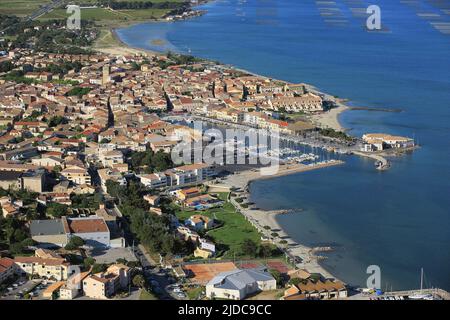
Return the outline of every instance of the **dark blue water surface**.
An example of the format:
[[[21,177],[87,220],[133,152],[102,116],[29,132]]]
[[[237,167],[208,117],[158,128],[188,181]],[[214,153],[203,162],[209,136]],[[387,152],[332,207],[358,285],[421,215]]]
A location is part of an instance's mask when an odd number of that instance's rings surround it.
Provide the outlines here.
[[[365,132],[383,132],[415,137],[423,147],[413,154],[394,159],[391,170],[384,172],[375,171],[372,161],[347,156],[344,166],[256,182],[251,185],[252,198],[260,207],[269,209],[288,208],[303,208],[304,212],[280,217],[279,222],[293,238],[308,245],[333,244],[338,248],[323,265],[338,277],[352,284],[365,285],[367,266],[373,264],[381,266],[383,288],[403,289],[419,286],[419,268],[424,267],[427,285],[450,289],[450,37],[434,28],[432,23],[449,23],[450,19],[445,7],[450,1],[417,1],[417,6],[409,6],[397,0],[373,0],[370,4],[377,4],[381,9],[384,32],[370,33],[364,30],[365,19],[353,14],[350,7],[366,8],[370,3],[363,1],[336,0],[334,5],[321,5],[312,0],[255,0],[241,1],[231,0],[214,2],[203,6],[209,12],[200,18],[174,23],[146,23],[119,30],[120,39],[133,46],[161,51],[172,50],[221,61],[265,75],[290,81],[310,83],[327,92],[351,99],[353,105],[403,109],[401,113],[358,111],[348,111],[341,116],[341,122],[357,136]],[[339,9],[340,16],[326,18],[320,15],[322,8],[331,6]],[[167,41],[164,46],[159,47],[152,44],[155,39]],[[434,17],[417,15],[433,13]],[[335,20],[346,20],[342,24]]]

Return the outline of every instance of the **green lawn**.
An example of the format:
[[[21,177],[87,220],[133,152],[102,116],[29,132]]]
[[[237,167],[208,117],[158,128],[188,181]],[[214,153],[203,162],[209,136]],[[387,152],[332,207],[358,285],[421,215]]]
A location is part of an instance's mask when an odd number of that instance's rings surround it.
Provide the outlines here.
[[[102,48],[119,47],[121,46],[120,42],[115,38],[110,29],[106,28],[102,28],[100,29],[100,33],[99,35],[95,41],[93,47],[96,48]]]
[[[160,18],[170,10],[164,9],[153,9],[119,10],[114,11],[104,8],[90,8],[81,10],[82,19],[101,21],[105,20],[112,21],[128,21],[145,20],[155,18]],[[51,2],[51,0],[0,0],[0,14],[23,16],[28,15],[37,10],[43,5]],[[62,8],[56,9],[40,18],[41,20],[56,19],[66,19],[68,16],[65,7],[60,7]],[[85,5],[95,5],[99,2],[96,0],[77,0],[69,2],[72,4]],[[167,2],[185,2],[185,0],[132,0],[136,2],[150,2],[154,3]],[[118,1],[130,1],[128,0],[115,0]]]
[[[142,300],[158,300],[158,298],[156,296],[145,289],[142,289],[141,292],[139,299]]]
[[[46,4],[50,2],[50,0],[0,0],[0,14],[23,16],[28,15],[37,10],[41,5]]]
[[[131,10],[115,10],[115,11],[103,8],[90,8],[86,9],[81,9],[81,19],[84,20],[105,21],[103,20],[112,21],[117,21],[122,22],[129,21],[144,20],[149,19],[160,18],[169,11],[168,10],[162,9],[153,9]],[[40,18],[41,20],[60,19],[66,19],[69,15],[67,14],[65,9],[56,9]]]
[[[218,254],[218,256],[225,258],[242,257],[241,246],[245,239],[250,239],[259,245],[261,241],[261,237],[257,230],[247,221],[243,215],[237,212],[232,204],[227,201],[222,208],[215,208],[204,211],[194,211],[177,208],[177,217],[183,221],[194,214],[202,214],[223,223],[223,226],[211,230],[206,233],[214,240]],[[218,197],[223,200],[227,199],[228,193],[220,193]]]
[[[190,301],[191,300],[197,300],[198,298],[201,294],[204,289],[203,287],[200,287],[196,288],[189,288],[187,289],[185,288],[186,293]]]

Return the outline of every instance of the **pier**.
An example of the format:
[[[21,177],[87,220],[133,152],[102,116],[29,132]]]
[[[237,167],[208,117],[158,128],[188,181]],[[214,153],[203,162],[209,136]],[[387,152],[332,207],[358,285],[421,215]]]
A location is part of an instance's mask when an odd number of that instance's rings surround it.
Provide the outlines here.
[[[358,155],[363,157],[367,157],[376,160],[376,165],[378,162],[377,169],[380,170],[386,170],[390,168],[390,164],[388,160],[382,156],[377,154],[363,152],[361,151],[354,151],[353,154]]]

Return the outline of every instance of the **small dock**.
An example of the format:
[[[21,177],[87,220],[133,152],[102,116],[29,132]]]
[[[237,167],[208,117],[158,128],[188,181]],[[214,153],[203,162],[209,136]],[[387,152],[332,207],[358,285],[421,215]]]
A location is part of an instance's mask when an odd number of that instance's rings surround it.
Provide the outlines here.
[[[363,157],[367,157],[375,160],[376,169],[379,170],[383,171],[388,169],[390,168],[390,164],[388,160],[382,156],[377,154],[370,153],[359,151],[354,151],[353,154],[358,155]]]

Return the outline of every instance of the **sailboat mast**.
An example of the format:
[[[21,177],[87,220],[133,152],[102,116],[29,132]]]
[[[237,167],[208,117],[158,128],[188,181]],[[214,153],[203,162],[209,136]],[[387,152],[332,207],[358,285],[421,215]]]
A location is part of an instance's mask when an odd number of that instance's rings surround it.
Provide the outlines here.
[[[420,288],[422,294],[423,286],[423,268],[421,268],[421,277]]]

